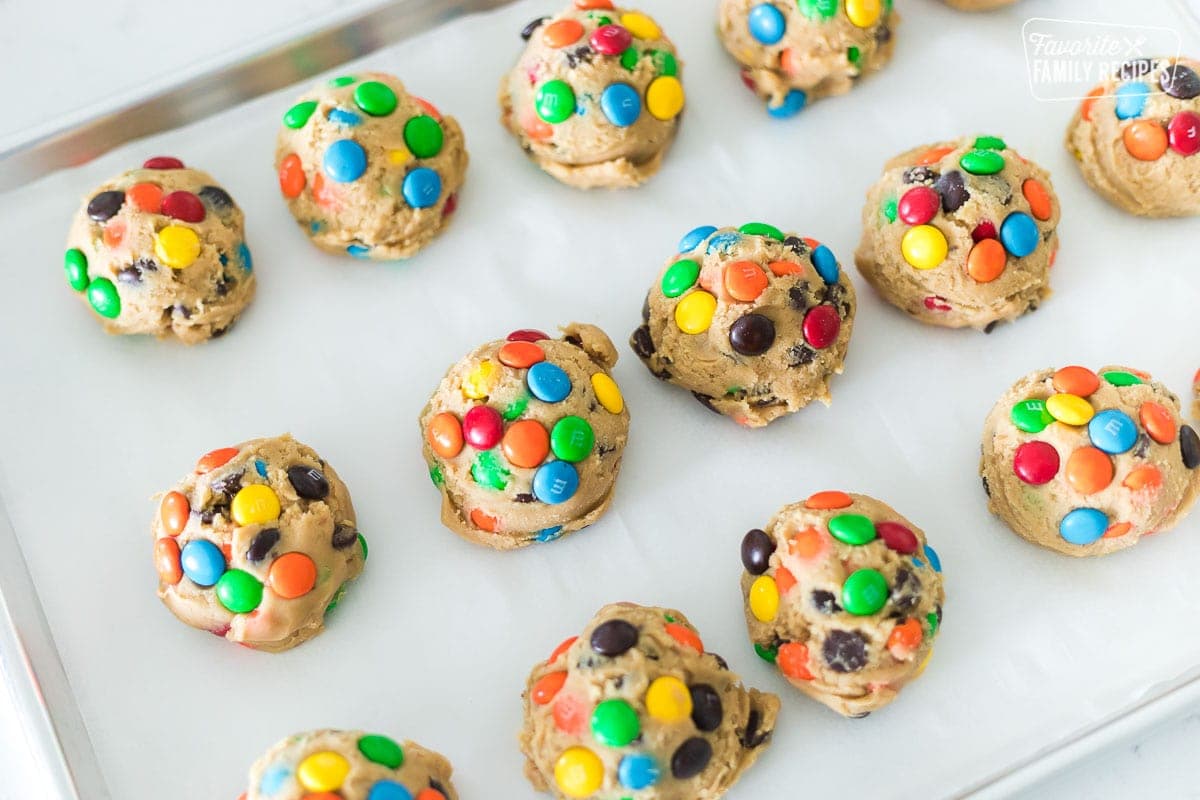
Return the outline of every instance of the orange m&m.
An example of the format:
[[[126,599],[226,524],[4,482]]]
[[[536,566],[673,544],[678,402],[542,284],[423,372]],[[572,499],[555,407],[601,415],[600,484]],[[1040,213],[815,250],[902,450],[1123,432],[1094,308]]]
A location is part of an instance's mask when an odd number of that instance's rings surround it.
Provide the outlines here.
[[[1075,395],[1079,397],[1087,397],[1096,391],[1100,384],[1099,377],[1091,370],[1081,366],[1068,366],[1060,369],[1053,375],[1052,382],[1057,392]]]
[[[840,491],[823,491],[811,495],[805,502],[805,507],[810,509],[823,510],[838,509],[848,507],[852,504],[853,500],[848,494]]]
[[[1065,470],[1066,477],[1071,486],[1083,494],[1092,494],[1105,488],[1111,483],[1114,473],[1112,461],[1106,453],[1094,447],[1087,446],[1077,449],[1068,457]]]
[[[427,439],[433,451],[444,458],[452,458],[458,455],[463,447],[463,435],[460,422],[454,414],[447,412],[440,412],[430,421],[427,432]]]
[[[195,468],[196,474],[204,474],[222,466],[227,463],[239,453],[239,448],[233,447],[226,447],[217,449],[209,452],[202,456],[198,461]]]
[[[1124,144],[1127,150],[1134,158],[1144,161],[1154,161],[1161,157],[1166,151],[1168,146],[1168,135],[1162,126],[1155,122],[1144,120],[1137,120],[1126,127],[1122,136]]]
[[[303,596],[314,588],[317,577],[317,568],[310,556],[297,552],[289,552],[275,559],[269,570],[269,578],[271,589],[278,595],[286,599],[293,599]]]
[[[538,705],[546,705],[559,693],[568,676],[567,671],[557,671],[546,674],[535,683],[531,690],[531,700]]]
[[[1158,403],[1151,401],[1146,401],[1140,408],[1139,417],[1149,436],[1156,442],[1160,444],[1169,444],[1176,439],[1176,429],[1172,415],[1165,407]]]
[[[781,672],[787,677],[799,680],[813,680],[814,676],[808,668],[809,651],[806,645],[796,642],[789,642],[779,646],[776,660]]]
[[[506,459],[515,466],[525,468],[537,467],[546,459],[550,449],[550,438],[544,426],[536,420],[524,419],[510,425],[501,442],[501,449]]]
[[[190,505],[186,497],[179,492],[173,491],[166,494],[163,499],[160,510],[161,521],[166,532],[171,536],[178,536],[186,526],[190,510]]]
[[[766,273],[755,263],[751,261],[737,261],[726,266],[724,277],[725,287],[730,296],[739,301],[750,302],[756,300],[767,287],[769,282]]]
[[[285,157],[280,164],[278,177],[281,191],[286,198],[296,198],[301,194],[307,182],[302,166],[300,158],[297,154],[293,153]]]
[[[699,636],[692,630],[678,623],[668,623],[665,627],[666,632],[679,643],[685,646],[693,648],[700,653],[704,653],[704,646]]]

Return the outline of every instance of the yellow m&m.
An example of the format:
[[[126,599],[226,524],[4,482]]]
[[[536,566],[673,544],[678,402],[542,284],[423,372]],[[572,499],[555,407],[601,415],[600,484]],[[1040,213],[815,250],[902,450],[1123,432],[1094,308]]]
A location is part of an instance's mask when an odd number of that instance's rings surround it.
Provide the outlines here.
[[[751,585],[748,602],[751,612],[760,622],[771,622],[777,616],[780,600],[780,594],[775,580],[771,576],[764,575],[757,578]]]
[[[603,783],[604,767],[599,757],[587,748],[575,746],[564,751],[556,761],[554,770],[556,783],[561,791],[570,798],[587,798],[599,789]]]
[[[698,334],[707,330],[711,324],[717,305],[716,296],[704,291],[696,291],[686,296],[677,304],[674,315],[677,326],[685,333],[692,334]]]
[[[498,376],[498,369],[495,363],[490,360],[484,360],[475,367],[462,382],[462,392],[469,399],[483,399],[487,397],[494,387]]]
[[[662,34],[660,28],[652,18],[642,13],[636,12],[629,12],[622,15],[620,19],[621,23],[634,37],[646,40],[651,40],[660,38]]]
[[[683,681],[673,676],[663,676],[654,680],[650,685],[645,696],[646,709],[650,716],[662,722],[671,723],[690,718],[692,711],[692,701],[689,689]]]
[[[599,402],[606,410],[613,414],[620,414],[624,409],[623,397],[617,384],[610,376],[604,373],[596,373],[591,376],[592,386]]]
[[[650,113],[656,118],[663,121],[671,120],[678,115],[683,108],[685,101],[685,96],[682,84],[675,76],[660,76],[650,83],[646,92],[646,106]]]
[[[1051,396],[1046,402],[1046,409],[1056,420],[1072,426],[1081,426],[1087,424],[1095,414],[1094,409],[1088,401],[1076,395],[1061,393]]]
[[[870,27],[878,21],[882,11],[882,5],[881,0],[846,0],[845,11],[848,19],[856,26],[862,28]]]
[[[276,520],[279,516],[281,509],[279,499],[273,490],[268,486],[260,484],[253,484],[243,488],[236,493],[231,505],[231,513],[236,524],[243,526],[266,523]]]
[[[169,225],[160,230],[155,236],[155,253],[160,262],[174,269],[182,269],[191,265],[198,258],[201,248],[199,237],[195,231],[186,227],[175,225]]]
[[[948,243],[943,233],[932,225],[919,225],[912,228],[904,234],[901,243],[903,257],[912,267],[922,270],[934,269],[944,261],[948,252]]]
[[[298,766],[296,772],[297,779],[308,792],[332,792],[340,789],[350,769],[350,764],[344,756],[332,751],[321,751],[306,757]]]

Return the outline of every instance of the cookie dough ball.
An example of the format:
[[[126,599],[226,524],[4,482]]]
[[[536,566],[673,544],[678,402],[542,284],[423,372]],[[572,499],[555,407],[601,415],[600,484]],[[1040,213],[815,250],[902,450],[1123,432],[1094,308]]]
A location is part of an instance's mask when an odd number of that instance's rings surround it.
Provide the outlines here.
[[[67,281],[101,319],[104,329],[111,334],[151,334],[161,338],[172,336],[189,345],[225,334],[254,296],[256,285],[249,251],[245,243],[243,213],[230,196],[208,173],[186,167],[174,157],[155,157],[98,187],[84,202],[70,228],[64,262]]]
[[[946,4],[956,9],[966,11],[985,11],[1000,8],[1015,3],[1017,0],[944,0]]]
[[[1179,399],[1145,373],[1125,367],[1105,367],[1097,373],[1080,365],[1037,371],[1021,379],[997,402],[984,423],[981,472],[991,511],[1007,523],[1014,532],[1036,544],[1073,556],[1103,555],[1132,546],[1143,536],[1172,527],[1186,512],[1200,493],[1200,439],[1191,427],[1181,423]]]
[[[449,370],[419,417],[424,453],[434,485],[442,492],[442,523],[467,540],[498,549],[514,549],[538,542],[549,542],[596,522],[610,505],[628,434],[629,417],[619,388],[610,373],[618,355],[609,338],[598,327],[573,323],[563,329],[564,337],[554,340],[540,330],[516,330],[505,339],[481,345]]]
[[[741,558],[745,569],[741,581],[748,631],[757,655],[776,665],[785,678],[800,691],[845,716],[862,717],[894,701],[901,689],[923,672],[933,652],[933,643],[941,623],[944,598],[940,561],[921,530],[884,503],[864,495],[825,490],[781,509],[763,529],[750,529],[741,542]]]
[[[399,743],[385,735],[324,729],[294,735],[276,744],[251,767],[249,788],[241,800],[316,800],[320,798],[338,798],[342,800],[458,800],[459,795],[451,783],[452,766],[443,756],[410,741]]]
[[[719,36],[727,51],[742,65],[743,82],[766,102],[769,115],[781,118],[793,116],[815,99],[848,92],[862,76],[880,69],[890,60],[894,47],[893,32],[900,19],[889,0],[722,0],[719,15]]]
[[[620,188],[640,185],[656,173],[676,133],[684,103],[681,66],[674,46],[654,20],[639,11],[614,6],[611,0],[576,0],[572,6],[554,16],[533,20],[520,34],[528,43],[513,70],[502,79],[499,95],[503,123],[539,167],[563,183],[580,188]]]
[[[528,777],[534,787],[560,798],[634,798],[641,800],[718,800],[757,759],[773,732],[779,705],[778,697],[745,688],[719,655],[706,652],[699,636],[685,616],[676,610],[619,603],[603,607],[579,636],[569,638],[531,672],[523,695],[525,712],[520,739]]]
[[[648,294],[643,309],[643,324],[631,335],[630,346],[656,377],[687,389],[705,406],[749,427],[760,427],[817,399],[828,405],[830,376],[841,373],[852,330],[855,307],[855,290],[829,247],[761,223],[749,223],[738,228],[699,227],[686,234]]]
[[[291,649],[323,631],[325,617],[340,601],[347,583],[362,572],[367,552],[366,540],[358,533],[349,492],[332,467],[308,447],[285,435],[213,450],[200,458],[193,471],[160,497],[160,509],[153,522],[160,599],[183,622],[248,647],[273,652]]]
[[[994,136],[980,136],[915,148],[887,162],[882,178],[869,190],[863,212],[863,236],[856,254],[857,267],[884,299],[922,322],[951,328],[970,327],[989,332],[999,322],[1012,320],[1033,309],[1049,294],[1049,272],[1058,250],[1057,226],[1061,209],[1047,173]]]
[[[397,78],[380,72],[339,77],[314,87],[286,111],[278,138],[275,161],[280,189],[294,217],[315,245],[331,253],[378,260],[409,258],[433,240],[447,224],[456,207],[468,162],[462,131],[454,117],[444,117],[430,102],[409,94]]]
[[[1087,183],[1110,202],[1131,213],[1144,216],[1163,217],[1200,214],[1200,101],[1200,62],[1187,58],[1157,58],[1128,61],[1089,94],[1074,116],[1067,130],[1066,147],[1074,156]]]

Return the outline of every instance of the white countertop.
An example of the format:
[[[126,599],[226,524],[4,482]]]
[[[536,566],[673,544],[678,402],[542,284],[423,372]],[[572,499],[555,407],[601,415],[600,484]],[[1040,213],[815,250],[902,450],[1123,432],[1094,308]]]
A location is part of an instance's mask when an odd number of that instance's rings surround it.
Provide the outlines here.
[[[227,62],[382,3],[376,0],[208,0],[204,3],[163,3],[152,0],[109,0],[105,3],[70,2],[70,19],[49,11],[45,0],[0,0],[0,74],[22,76],[7,80],[8,114],[0,116],[0,152],[174,83],[183,74]],[[1042,783],[1032,795],[1050,800],[1150,797],[1162,799],[1200,797],[1200,782],[1193,764],[1200,749],[1200,711],[1199,707],[1183,717],[1090,756]],[[42,782],[40,765],[32,762],[7,692],[0,691],[0,775],[5,775],[0,797],[50,797]],[[1083,16],[1086,6],[1078,0],[1063,0],[1061,6]],[[1200,0],[1189,1],[1200,13]]]

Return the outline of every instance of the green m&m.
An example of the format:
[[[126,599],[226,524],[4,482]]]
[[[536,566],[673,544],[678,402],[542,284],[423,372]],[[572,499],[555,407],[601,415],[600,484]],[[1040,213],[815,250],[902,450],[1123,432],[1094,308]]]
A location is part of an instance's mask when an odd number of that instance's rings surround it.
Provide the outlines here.
[[[353,76],[340,76],[329,80],[329,86],[335,88],[343,87],[354,83],[357,79]]]
[[[403,134],[405,142],[409,150],[418,158],[429,158],[437,155],[442,148],[444,135],[441,126],[433,117],[426,115],[419,115],[409,119],[405,126]]]
[[[889,595],[889,589],[886,579],[879,571],[872,569],[859,569],[852,573],[843,583],[841,596],[843,608],[849,613],[859,616],[872,615],[884,607]]]
[[[976,175],[990,175],[1000,172],[1005,164],[1003,156],[993,150],[975,149],[964,154],[959,160],[960,166],[969,173]]]
[[[1113,370],[1111,371],[1102,372],[1101,375],[1108,383],[1119,387],[1142,384],[1143,382],[1141,378],[1129,372]]]
[[[398,101],[395,92],[386,84],[376,81],[367,81],[356,87],[354,93],[354,99],[357,106],[366,113],[372,116],[385,116],[392,113],[397,106]]]
[[[836,14],[838,8],[838,4],[837,0],[797,0],[797,5],[800,12],[807,18],[811,20],[822,21],[830,19]]]
[[[593,712],[591,720],[591,730],[596,740],[602,744],[611,747],[623,747],[637,738],[641,731],[637,712],[623,699],[608,699],[598,704]]]
[[[476,484],[497,490],[502,490],[506,488],[511,474],[500,462],[494,449],[478,453],[471,467],[471,474]]]
[[[304,101],[293,106],[284,114],[283,121],[286,127],[292,129],[298,129],[304,127],[318,105],[316,101]]]
[[[751,235],[766,236],[777,241],[783,241],[785,237],[782,231],[775,227],[765,223],[757,222],[743,224],[738,230],[744,234]]]
[[[593,429],[587,421],[578,416],[571,415],[562,418],[554,426],[550,435],[551,448],[555,456],[561,460],[574,463],[582,461],[588,457],[592,451],[595,440]]]
[[[755,642],[754,647],[755,653],[763,660],[769,663],[775,663],[778,656],[778,647],[766,646]]]
[[[86,256],[82,251],[76,248],[72,248],[66,251],[64,259],[64,267],[69,285],[76,291],[82,291],[87,288],[89,282],[88,275],[88,264]]]
[[[990,150],[997,151],[1006,149],[1007,145],[1003,139],[993,136],[979,136],[974,143],[974,148],[978,150]]]
[[[566,121],[575,113],[576,100],[575,95],[570,85],[563,80],[555,79],[545,83],[537,90],[535,104],[538,115],[547,123],[556,124]]]
[[[827,525],[832,536],[839,541],[852,546],[862,546],[876,539],[876,531],[874,523],[866,516],[859,514],[840,514],[830,519]]]
[[[661,289],[664,296],[671,298],[678,297],[694,285],[699,276],[700,266],[697,261],[690,259],[683,259],[671,265],[664,274],[661,283]]]
[[[370,734],[360,738],[357,744],[359,751],[371,762],[382,765],[391,769],[397,769],[403,764],[404,756],[401,746],[389,737],[374,734]]]
[[[256,609],[261,602],[263,594],[263,585],[259,580],[249,573],[239,569],[232,569],[224,572],[216,584],[215,591],[218,599],[225,608],[234,613],[248,613]]]
[[[108,278],[96,278],[87,285],[86,294],[89,303],[96,312],[102,316],[111,319],[119,316],[121,308],[121,301],[115,286]]]
[[[1018,429],[1030,433],[1039,433],[1055,420],[1047,409],[1045,400],[1039,399],[1026,399],[1015,404],[1010,413],[1011,420]]]

